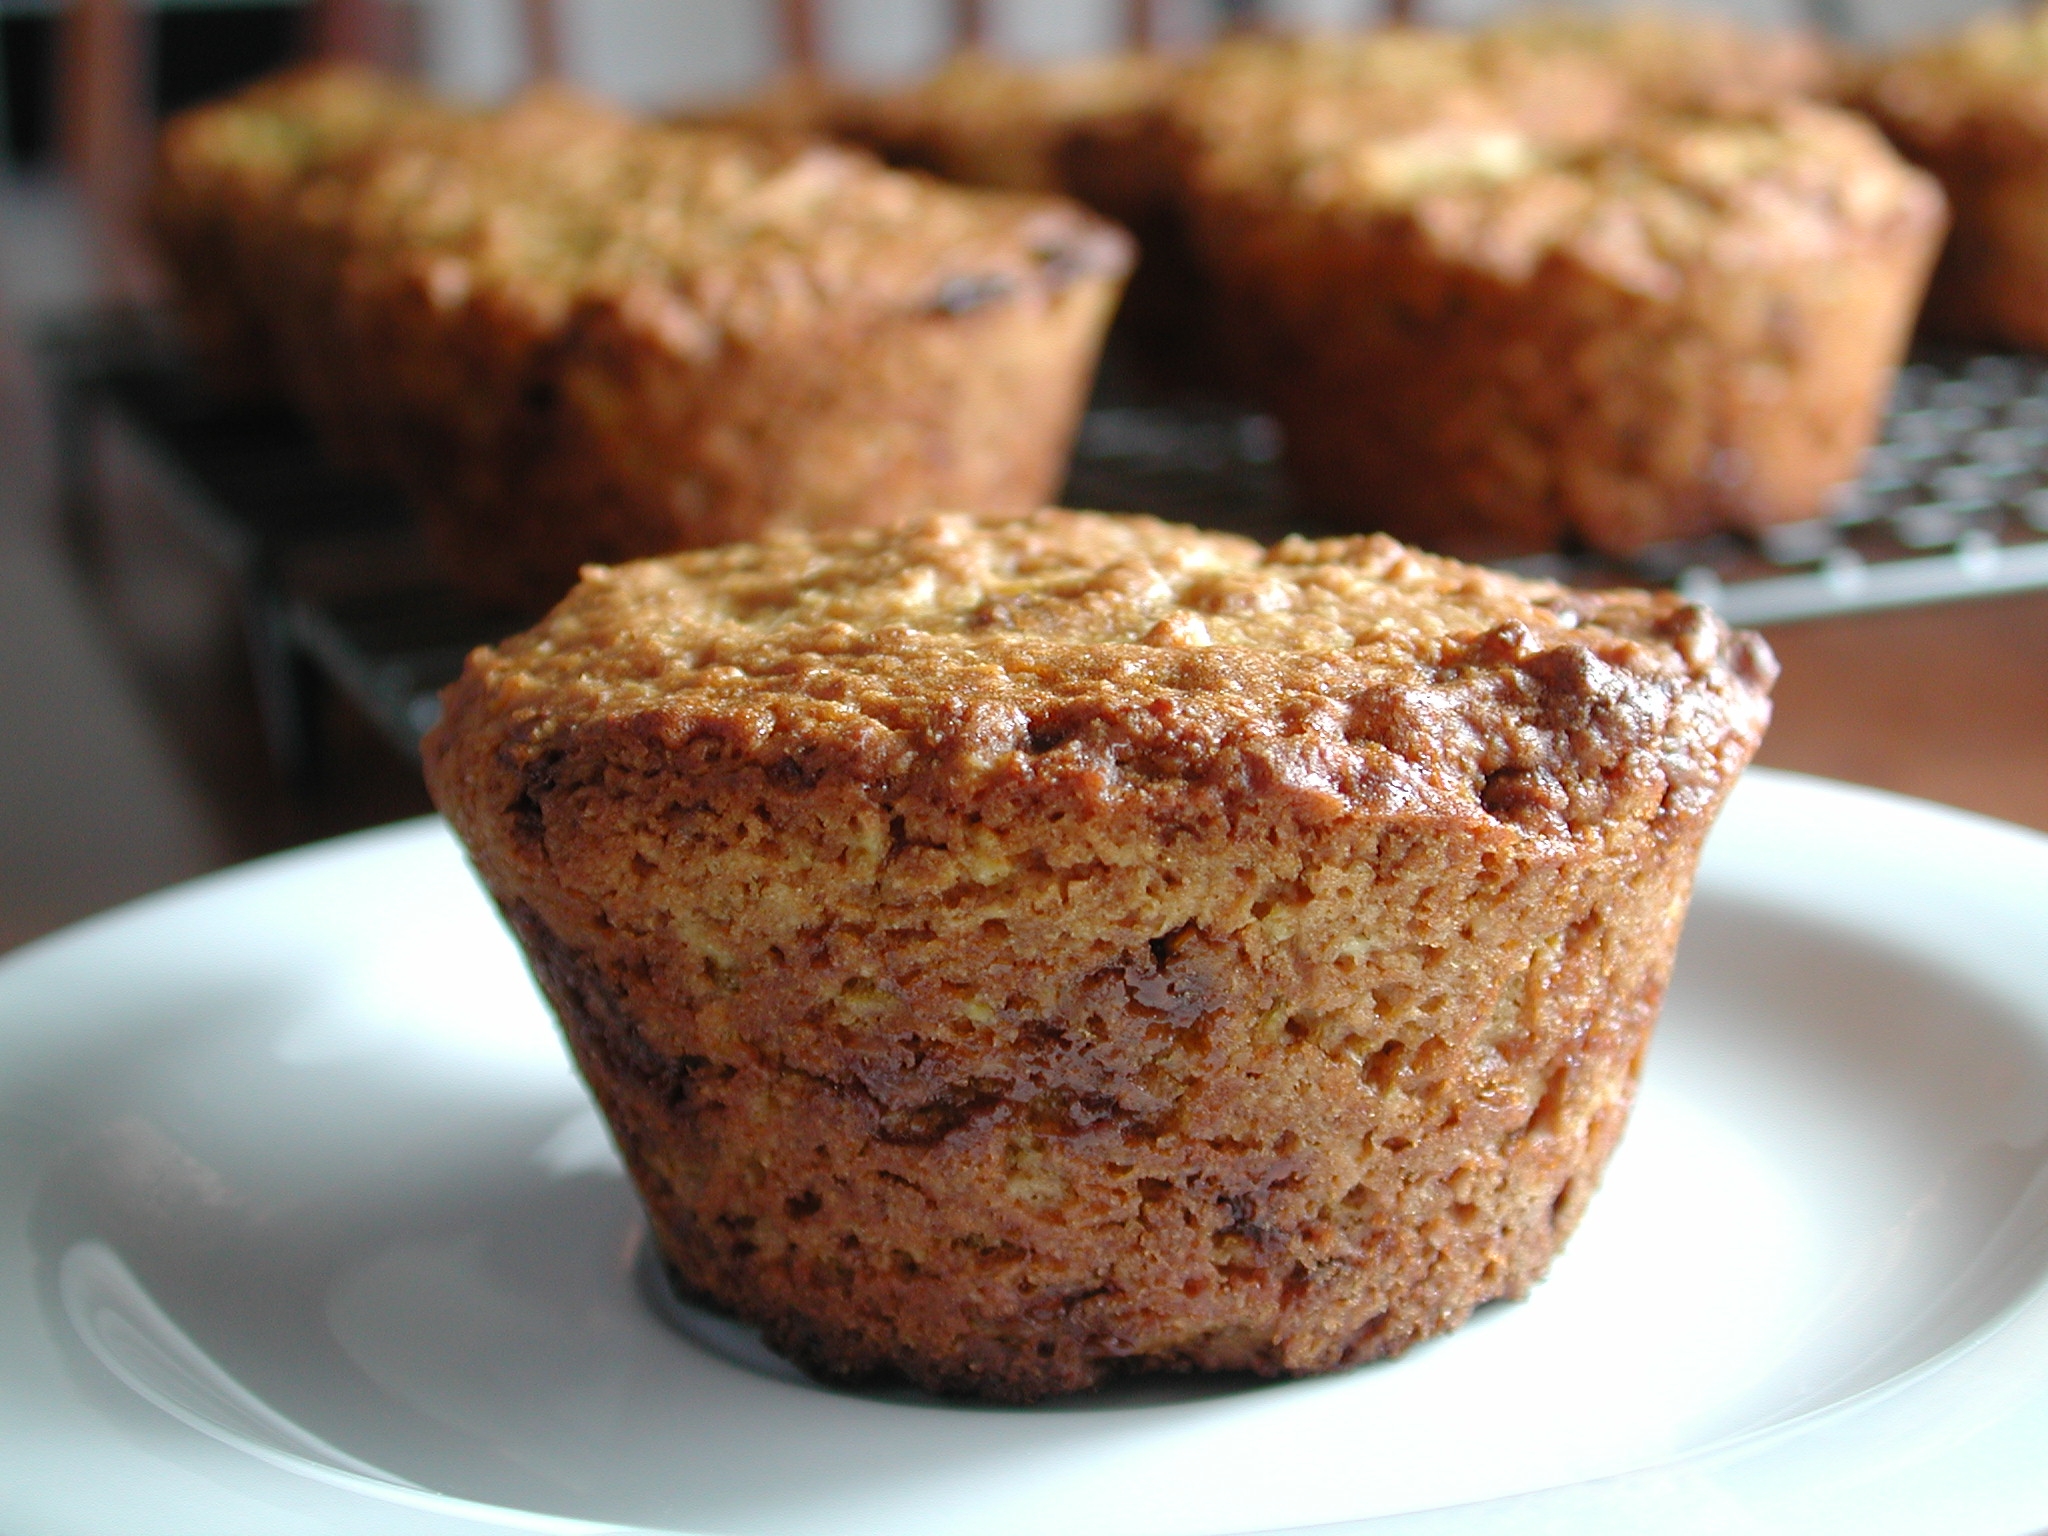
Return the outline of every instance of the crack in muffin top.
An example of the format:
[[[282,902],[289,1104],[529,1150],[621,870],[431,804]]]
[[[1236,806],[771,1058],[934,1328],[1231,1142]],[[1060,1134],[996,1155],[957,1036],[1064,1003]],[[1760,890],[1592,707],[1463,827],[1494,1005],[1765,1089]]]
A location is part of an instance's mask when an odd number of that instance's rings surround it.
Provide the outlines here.
[[[996,782],[1062,788],[1093,804],[1196,783],[1243,795],[1281,795],[1314,819],[1360,812],[1485,817],[1536,835],[1599,835],[1618,812],[1643,820],[1720,792],[1732,751],[1746,755],[1762,731],[1775,666],[1762,642],[1669,593],[1582,593],[1414,552],[1383,536],[1258,544],[1133,516],[1047,510],[1016,521],[940,514],[901,532],[783,538],[586,571],[584,581],[536,629],[473,654],[428,750],[492,753],[501,764],[559,758],[619,733],[658,755],[714,741],[717,755],[807,783],[837,772],[894,794],[913,782],[970,797]]]

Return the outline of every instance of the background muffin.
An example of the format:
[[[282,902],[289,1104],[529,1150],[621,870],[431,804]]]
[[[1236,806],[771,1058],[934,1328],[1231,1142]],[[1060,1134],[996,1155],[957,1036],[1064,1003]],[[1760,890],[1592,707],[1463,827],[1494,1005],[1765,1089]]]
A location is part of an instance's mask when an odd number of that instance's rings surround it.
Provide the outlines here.
[[[1764,727],[1771,662],[1758,644],[1669,595],[1580,595],[1413,554],[1384,538],[1258,546],[1139,519],[1048,512],[1010,524],[947,516],[902,533],[753,543],[594,573],[535,631],[473,656],[427,749],[430,786],[522,940],[621,1145],[675,1277],[826,1375],[897,1371],[928,1387],[1020,1400],[1088,1385],[1119,1369],[1239,1369],[1296,1375],[1391,1353],[1533,1283],[1578,1217],[1621,1128],[1705,830]]]
[[[1314,510],[1462,553],[1493,555],[1547,548],[1571,538],[1620,554],[1660,540],[1816,516],[1868,446],[1941,229],[1940,193],[1852,116],[1794,100],[1710,110],[1711,81],[1680,89],[1662,72],[1643,83],[1604,51],[1501,34],[1406,34],[1226,48],[1192,82],[1179,103],[1196,231],[1240,365],[1282,421],[1295,482]]]
[[[428,533],[451,577],[483,601],[535,609],[560,596],[585,560],[619,559],[789,528],[880,524],[953,502],[1027,511],[1055,489],[1131,251],[1123,233],[1059,199],[967,191],[886,169],[867,155],[822,145],[648,126],[563,91],[537,91],[499,113],[435,116],[300,178],[274,210],[279,280],[254,294],[285,353],[298,401],[341,451],[394,477],[424,509]]]
[[[208,380],[223,393],[242,398],[274,396],[284,388],[285,369],[272,325],[282,217],[305,181],[392,135],[418,130],[439,112],[424,97],[375,72],[346,65],[321,65],[278,75],[224,102],[179,115],[161,136],[147,211],[179,318]]]
[[[1158,55],[1124,54],[1041,66],[1007,62],[984,53],[968,52],[953,57],[934,75],[907,89],[844,97],[834,126],[892,160],[969,184],[1045,192],[1076,192],[1074,177],[1104,170],[1137,183],[1128,194],[1112,196],[1111,216],[1125,216],[1148,205],[1164,191],[1157,134],[1179,65]],[[1090,152],[1106,154],[1117,163],[1104,169],[1083,164]]]
[[[1928,294],[1925,322],[1928,331],[1956,340],[2048,350],[2048,10],[1982,16],[1953,37],[1916,47],[1871,68],[1851,94],[1853,103],[1873,116],[1903,153],[1939,177],[1953,212],[1953,226]]]
[[[1119,329],[1155,367],[1205,380],[1215,373],[1207,294],[1188,244],[1178,191],[1177,161],[1167,104],[1185,64],[1159,55],[1129,53],[1054,64],[1025,64],[971,50],[955,56],[932,76],[911,86],[879,92],[824,88],[811,81],[786,82],[724,119],[754,131],[824,134],[867,147],[895,165],[921,169],[968,186],[1067,194],[1132,231],[1142,253],[1119,315]]]

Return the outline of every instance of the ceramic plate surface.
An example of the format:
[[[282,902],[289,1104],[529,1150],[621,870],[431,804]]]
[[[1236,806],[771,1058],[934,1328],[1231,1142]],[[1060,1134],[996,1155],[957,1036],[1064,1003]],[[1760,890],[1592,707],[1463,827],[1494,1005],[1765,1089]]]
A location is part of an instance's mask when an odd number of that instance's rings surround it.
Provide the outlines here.
[[[24,950],[0,965],[0,1530],[29,1533],[598,1531],[1195,1536],[1333,1525],[1384,1533],[1787,1531],[2016,1533],[2048,1527],[2048,840],[1937,808],[1811,780],[1752,773],[1715,831],[1633,1124],[1580,1231],[1537,1291],[1395,1361],[1305,1383],[1177,1383],[1021,1411],[832,1392],[748,1363],[746,1338],[665,1322],[637,1274],[643,1231],[628,1187],[512,946],[439,823],[411,823],[255,864],[146,901]]]

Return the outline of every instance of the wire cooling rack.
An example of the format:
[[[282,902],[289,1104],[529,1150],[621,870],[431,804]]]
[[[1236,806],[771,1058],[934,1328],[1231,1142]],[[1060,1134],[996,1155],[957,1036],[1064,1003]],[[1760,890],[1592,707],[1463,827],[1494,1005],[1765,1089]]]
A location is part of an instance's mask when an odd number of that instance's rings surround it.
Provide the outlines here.
[[[2048,358],[1973,354],[1924,356],[1900,371],[1882,433],[1858,482],[1841,488],[1828,517],[1775,527],[1758,536],[1726,535],[1654,546],[1627,560],[1567,552],[1503,562],[1510,570],[1586,586],[1633,584],[1674,587],[1740,625],[1774,624],[2048,586]],[[1144,509],[1272,539],[1300,525],[1288,508],[1278,428],[1267,418],[1201,402],[1160,404],[1099,403],[1084,422],[1068,492],[1072,505]]]
[[[426,559],[412,515],[387,492],[333,472],[298,423],[280,415],[247,415],[207,401],[153,328],[130,317],[98,316],[50,333],[42,350],[59,426],[66,525],[87,568],[104,522],[98,466],[112,453],[141,470],[170,514],[232,575],[242,596],[261,703],[279,765],[296,774],[318,769],[311,702],[323,688],[339,688],[402,750],[413,751],[438,714],[437,691],[455,675],[468,649],[519,628],[533,616],[480,611],[440,581]],[[1566,552],[1511,562],[1511,569],[1580,585],[1671,585],[1739,624],[1773,624],[2048,587],[2048,359],[1997,355],[1926,355],[1900,372],[1880,442],[1826,517],[1767,531],[1656,546],[1625,562]],[[1269,418],[1214,400],[1164,397],[1111,368],[1083,422],[1064,499],[1070,505],[1141,511],[1271,539],[1302,526],[1288,503],[1279,431]]]

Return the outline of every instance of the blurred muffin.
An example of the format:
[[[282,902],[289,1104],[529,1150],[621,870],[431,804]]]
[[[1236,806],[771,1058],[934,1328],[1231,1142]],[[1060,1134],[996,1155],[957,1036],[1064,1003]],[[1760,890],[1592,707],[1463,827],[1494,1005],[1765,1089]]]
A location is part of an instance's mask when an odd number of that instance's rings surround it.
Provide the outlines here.
[[[900,533],[794,537],[594,571],[537,630],[473,655],[426,747],[428,783],[525,946],[640,1188],[662,1253],[682,1287],[761,1326],[773,1344],[827,1377],[893,1372],[933,1389],[1024,1401],[1128,1371],[1237,1370],[1300,1375],[1393,1353],[1533,1284],[1579,1217],[1621,1129],[1668,970],[1701,839],[1763,730],[1773,666],[1762,644],[1667,594],[1578,594],[1411,553],[1385,538],[1258,545],[1138,518],[1047,512],[1017,522],[944,515]]]
[[[1157,162],[1153,145],[1178,65],[1158,55],[1124,54],[1040,66],[1008,62],[974,50],[955,56],[932,76],[906,89],[848,96],[838,115],[839,127],[893,161],[971,184],[1020,190],[1072,192],[1071,177],[1083,144],[1096,144],[1128,160]],[[1157,195],[1156,183],[1139,188],[1138,202]]]
[[[1542,53],[1571,53],[1598,58],[1626,80],[1634,96],[1666,107],[1717,112],[1742,112],[1788,100],[1825,97],[1835,89],[1841,65],[1835,51],[1819,35],[1801,30],[1755,29],[1713,14],[1643,9],[1597,12],[1540,6],[1511,14],[1487,28],[1484,35],[1496,47]]]
[[[1066,194],[1129,226],[1143,225],[1173,198],[1173,163],[1167,136],[1167,102],[1182,66],[1157,55],[1129,54],[1037,65],[1005,61],[977,50],[954,55],[938,72],[913,85],[880,91],[835,85],[810,75],[788,76],[746,100],[679,119],[680,126],[726,128],[768,137],[826,137],[861,145],[895,165],[973,186],[1013,191]]]
[[[1160,363],[1190,371],[1203,368],[1208,303],[1179,212],[1177,165],[1166,109],[1184,63],[1158,55],[1130,53],[1052,64],[1024,64],[969,50],[915,85],[883,91],[832,88],[806,78],[788,80],[717,119],[759,133],[811,132],[862,145],[897,166],[918,169],[970,186],[1069,195],[1136,234],[1142,254],[1119,316],[1119,327]]]
[[[179,114],[162,133],[146,213],[180,322],[208,379],[224,394],[247,398],[274,396],[284,388],[283,369],[265,298],[275,289],[280,215],[306,180],[393,135],[412,130],[440,111],[415,92],[376,72],[345,65],[318,65],[276,76],[224,101]]]
[[[416,167],[397,157],[361,185],[357,213],[383,225],[380,243],[352,253],[348,303],[358,326],[404,370],[396,382],[412,435],[402,459],[448,564],[482,595],[527,602],[560,596],[579,565],[803,527],[872,525],[959,500],[1023,512],[1055,489],[1129,255],[1122,234],[1060,201],[964,192],[891,171],[852,151],[588,121],[538,156],[494,124]]]
[[[450,576],[482,602],[536,610],[561,596],[585,560],[615,560],[790,528],[875,525],[955,502],[1025,512],[1055,489],[1131,251],[1123,233],[1063,200],[965,191],[894,171],[851,149],[648,126],[556,89],[490,114],[431,116],[298,180],[276,209],[275,280],[253,295],[284,350],[295,396],[338,449],[393,476],[423,508],[429,536]]]
[[[1940,194],[1856,118],[1789,98],[1730,108],[1717,65],[1686,81],[1639,43],[1631,53],[1505,29],[1474,35],[1391,32],[1357,39],[1233,44],[1190,81],[1177,106],[1195,226],[1239,364],[1283,422],[1292,475],[1315,511],[1461,553],[1493,557],[1579,540],[1616,554],[1722,527],[1748,528],[1817,515],[1868,445],[1941,229]]]
[[[1984,15],[1954,36],[1917,46],[1873,66],[1849,95],[1853,104],[1872,115],[1903,154],[1938,177],[1950,201],[1954,225],[1934,275],[1924,316],[1927,330],[1956,340],[2048,350],[2048,9]]]

